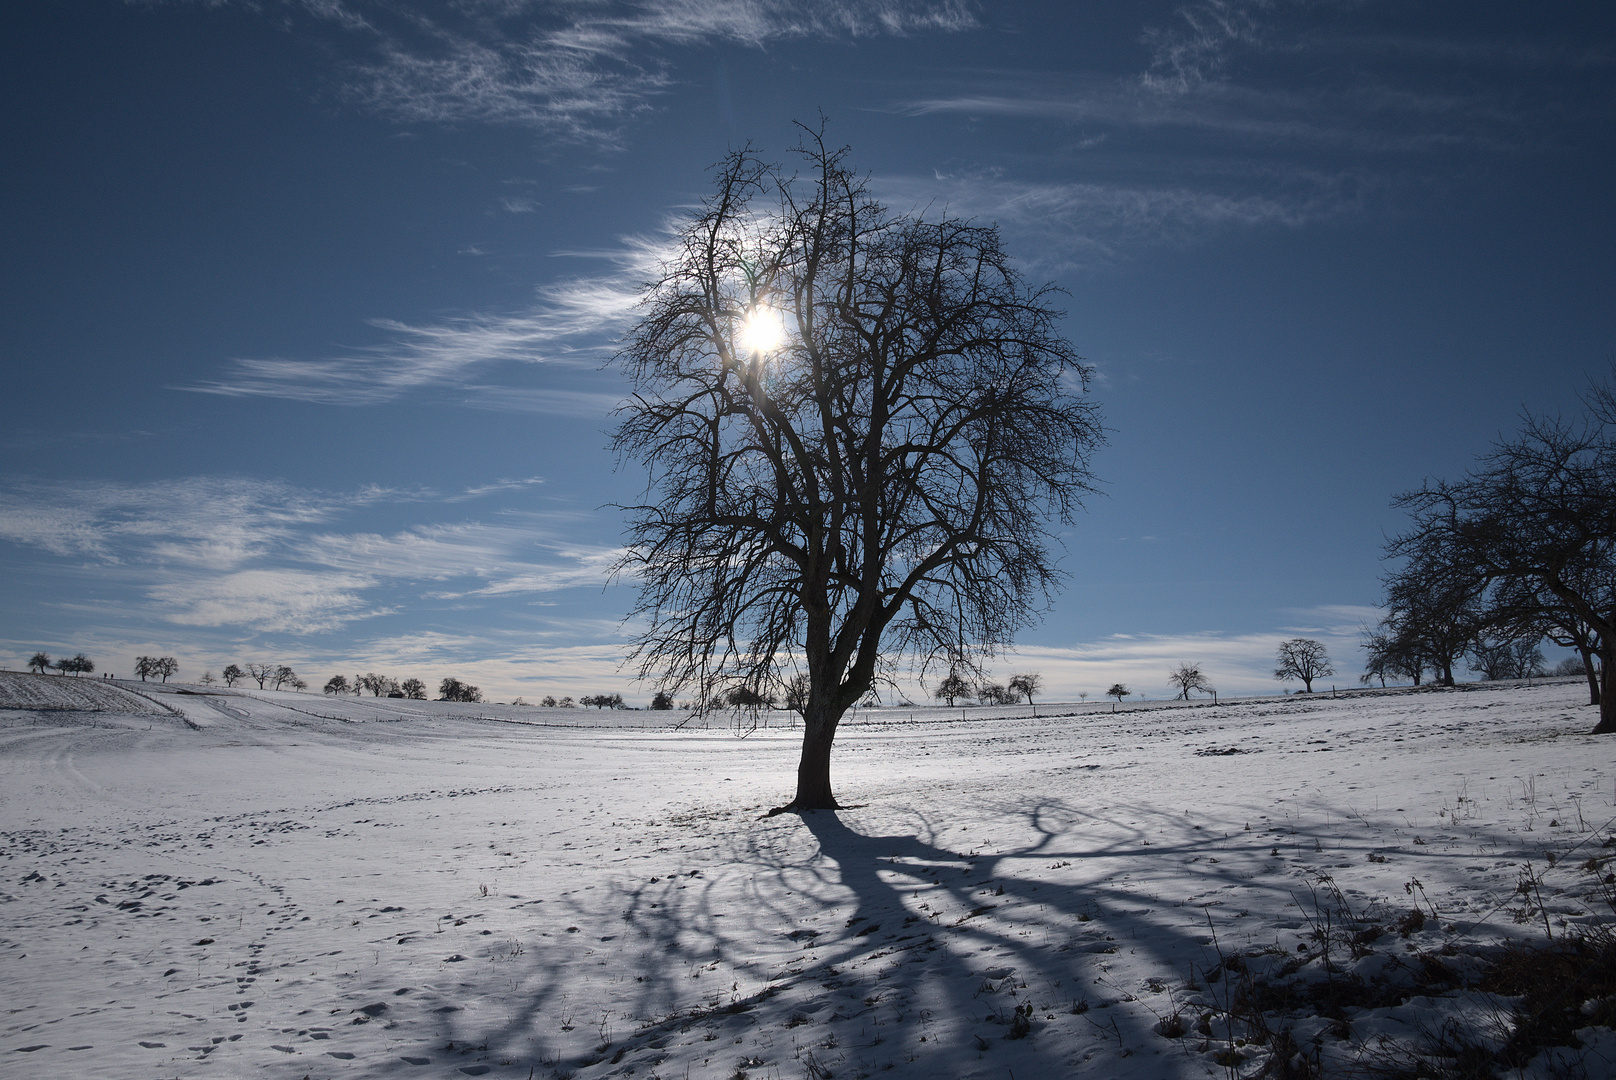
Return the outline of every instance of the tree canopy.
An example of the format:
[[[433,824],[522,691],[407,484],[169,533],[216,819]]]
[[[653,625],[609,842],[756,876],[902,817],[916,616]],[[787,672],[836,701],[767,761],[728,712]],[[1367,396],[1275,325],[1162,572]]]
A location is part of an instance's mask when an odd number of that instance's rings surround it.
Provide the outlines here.
[[[966,221],[894,214],[875,201],[838,151],[811,132],[800,149],[809,169],[801,178],[742,149],[717,166],[714,192],[678,229],[676,248],[644,293],[642,313],[618,355],[636,390],[621,412],[614,446],[650,471],[645,503],[626,508],[631,542],[618,570],[639,582],[638,673],[672,691],[691,686],[704,702],[732,683],[779,689],[788,669],[810,679],[794,809],[834,807],[828,759],[839,718],[906,656],[923,674],[932,663],[971,672],[1028,621],[1058,585],[1049,522],[1069,522],[1092,486],[1090,456],[1103,439],[1096,407],[1085,395],[1089,373],[1059,329],[1052,287],[1028,287],[1003,251],[996,228]]]

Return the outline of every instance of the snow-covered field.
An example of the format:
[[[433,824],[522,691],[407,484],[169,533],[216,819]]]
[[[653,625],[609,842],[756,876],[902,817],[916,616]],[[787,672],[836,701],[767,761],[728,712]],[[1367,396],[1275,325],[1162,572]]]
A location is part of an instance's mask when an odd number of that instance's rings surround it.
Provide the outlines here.
[[[1600,850],[1616,815],[1612,740],[1585,735],[1596,719],[1578,682],[1342,698],[1302,697],[1189,709],[965,720],[944,709],[843,729],[834,761],[844,812],[759,818],[790,795],[798,734],[788,729],[667,731],[662,718],[237,691],[201,695],[134,683],[139,696],[92,679],[0,675],[0,953],[4,978],[0,1074],[22,1077],[859,1077],[1181,1077],[1253,1075],[1267,1060],[1222,1018],[1236,966],[1324,978],[1317,926],[1351,912],[1391,923],[1417,906],[1435,918],[1330,958],[1343,973],[1395,982],[1445,950],[1457,969],[1472,949],[1601,917],[1580,864]],[[1352,1011],[1348,1023],[1290,1017],[1296,1044],[1339,1074],[1429,1041],[1449,1017],[1484,1042],[1510,1011],[1506,999],[1434,986],[1411,1002]],[[1616,1044],[1599,1028],[1579,1053],[1590,1076],[1616,1075]],[[1536,907],[1515,891],[1526,863],[1540,883]],[[1525,1075],[1550,1075],[1544,1056]]]

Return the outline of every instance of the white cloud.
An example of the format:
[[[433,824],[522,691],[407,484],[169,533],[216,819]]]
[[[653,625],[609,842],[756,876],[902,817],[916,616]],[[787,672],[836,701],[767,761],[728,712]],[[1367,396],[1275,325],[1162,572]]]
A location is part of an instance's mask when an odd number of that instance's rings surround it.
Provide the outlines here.
[[[189,626],[238,626],[262,632],[315,633],[334,630],[345,623],[385,613],[366,603],[360,593],[377,584],[374,577],[284,568],[250,570],[152,585],[147,594],[165,609],[168,621]]]
[[[380,502],[453,504],[531,489],[541,478],[505,479],[446,496],[372,488],[344,495],[299,490],[283,484],[213,478],[189,478],[161,484],[10,484],[0,491],[0,538],[66,557],[92,560],[98,580],[148,598],[160,619],[179,626],[235,626],[258,632],[316,633],[391,612],[413,600],[486,598],[551,592],[577,586],[603,587],[619,550],[615,546],[583,544],[559,531],[555,514],[542,521],[506,512],[507,521],[421,524],[389,534],[335,531],[327,527],[345,514]],[[108,601],[102,615],[136,616],[122,601]]]
[[[299,527],[329,519],[337,504],[329,497],[270,481],[235,478],[194,477],[159,483],[128,485],[94,482],[69,485],[13,482],[0,492],[0,538],[44,549],[54,554],[86,556],[110,562],[140,560],[226,570],[258,556]]]
[[[337,405],[367,405],[390,401],[408,392],[432,386],[467,384],[484,365],[502,362],[555,365],[592,370],[609,354],[640,300],[639,284],[658,263],[663,249],[647,238],[628,237],[611,253],[589,253],[588,257],[606,257],[617,264],[608,273],[566,280],[536,289],[536,302],[526,310],[503,314],[471,314],[434,323],[414,324],[385,319],[369,320],[391,336],[388,342],[317,360],[277,358],[231,360],[220,378],[177,389],[235,397],[269,397]]]

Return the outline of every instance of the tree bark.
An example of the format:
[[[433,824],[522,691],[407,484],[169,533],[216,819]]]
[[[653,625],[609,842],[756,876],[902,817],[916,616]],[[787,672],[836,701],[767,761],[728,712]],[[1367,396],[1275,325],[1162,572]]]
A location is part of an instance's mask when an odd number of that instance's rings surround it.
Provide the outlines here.
[[[1616,734],[1616,662],[1616,642],[1611,641],[1608,634],[1602,642],[1600,653],[1600,679],[1602,683],[1599,698],[1600,719],[1592,733],[1597,734]]]
[[[840,808],[832,789],[830,770],[831,752],[836,730],[843,711],[822,705],[818,710],[810,707],[804,717],[804,734],[798,772],[796,795],[790,804],[771,810],[771,814],[786,812]]]
[[[1593,651],[1585,646],[1578,646],[1584,667],[1585,677],[1589,687],[1590,697],[1589,705],[1601,705],[1600,677],[1596,671],[1594,661],[1595,655]]]

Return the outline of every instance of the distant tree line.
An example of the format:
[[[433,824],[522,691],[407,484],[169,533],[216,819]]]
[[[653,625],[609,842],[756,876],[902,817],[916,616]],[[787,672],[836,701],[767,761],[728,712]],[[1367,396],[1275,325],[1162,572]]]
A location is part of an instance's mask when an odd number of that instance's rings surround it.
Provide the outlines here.
[[[307,688],[308,684],[297,675],[289,665],[253,662],[249,662],[245,667],[233,663],[226,666],[220,674],[227,686],[233,687],[240,681],[253,680],[260,689],[278,689],[287,688],[299,691]]]
[[[1459,481],[1436,480],[1395,497],[1393,505],[1409,512],[1411,527],[1387,542],[1386,557],[1397,564],[1385,577],[1387,617],[1363,638],[1369,664],[1365,679],[1408,678],[1417,684],[1426,672],[1438,683],[1452,685],[1454,667],[1462,657],[1488,678],[1514,678],[1540,674],[1544,662],[1538,646],[1544,638],[1576,651],[1600,716],[1594,733],[1616,733],[1616,489],[1616,369],[1603,382],[1592,383],[1583,398],[1584,412],[1573,420],[1525,414],[1518,434],[1498,442]]]
[[[60,675],[71,674],[77,676],[90,673],[95,670],[95,663],[82,652],[70,658],[64,658],[53,661],[47,653],[40,651],[31,657],[29,663],[30,669],[42,675],[46,670],[54,670]]]
[[[178,661],[173,657],[153,657],[144,655],[136,658],[135,665],[135,673],[142,681],[146,681],[148,677],[160,677],[165,684],[169,677],[178,671]]]
[[[952,670],[933,690],[933,698],[953,707],[958,701],[975,698],[980,705],[1016,705],[1024,699],[1033,705],[1035,696],[1042,688],[1041,675],[1036,673],[1015,674],[1004,684],[989,682],[974,684],[956,670]]]

